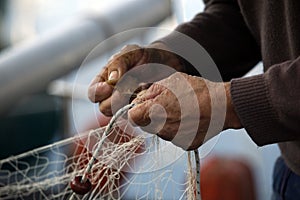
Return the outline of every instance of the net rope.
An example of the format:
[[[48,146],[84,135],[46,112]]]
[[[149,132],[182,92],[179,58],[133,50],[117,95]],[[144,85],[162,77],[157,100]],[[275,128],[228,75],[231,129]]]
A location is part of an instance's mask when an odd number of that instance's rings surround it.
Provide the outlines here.
[[[0,161],[0,199],[167,199],[200,199],[200,163],[199,156],[197,151],[180,153],[171,163],[163,164],[166,159],[181,151],[176,148],[171,156],[169,151],[163,152],[170,147],[169,143],[158,138],[157,136],[144,133],[131,126],[125,119],[117,119],[131,107],[127,106],[120,115],[112,119],[113,123],[111,123],[107,126],[86,132],[18,155],[9,157]],[[92,190],[84,195],[80,195],[74,194],[70,187],[70,181],[77,175],[83,175],[91,181],[92,185]],[[195,159],[191,159],[192,152]],[[181,177],[177,174],[181,171]]]

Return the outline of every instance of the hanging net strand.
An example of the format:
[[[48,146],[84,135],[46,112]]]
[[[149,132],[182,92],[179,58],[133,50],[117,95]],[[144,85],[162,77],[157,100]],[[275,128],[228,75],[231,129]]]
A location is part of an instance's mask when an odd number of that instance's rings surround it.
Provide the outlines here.
[[[81,199],[85,200],[92,199],[175,199],[181,200],[186,199],[191,200],[200,199],[200,163],[199,156],[196,151],[186,152],[169,142],[165,141],[154,135],[145,133],[138,128],[132,127],[128,121],[121,118],[134,104],[130,104],[118,111],[107,126],[86,132],[18,155],[9,157],[0,161],[0,199],[6,200],[13,199]]]
[[[71,187],[74,192],[70,198],[70,200],[74,197],[75,193],[82,195],[86,194],[87,193],[92,189],[91,184],[87,177],[89,173],[90,173],[104,142],[107,138],[118,118],[125,114],[125,113],[136,104],[134,104],[134,103],[127,105],[117,111],[115,115],[112,117],[103,134],[100,140],[97,144],[97,147],[87,165],[82,176],[75,176],[71,183]],[[79,182],[79,178],[81,179]]]

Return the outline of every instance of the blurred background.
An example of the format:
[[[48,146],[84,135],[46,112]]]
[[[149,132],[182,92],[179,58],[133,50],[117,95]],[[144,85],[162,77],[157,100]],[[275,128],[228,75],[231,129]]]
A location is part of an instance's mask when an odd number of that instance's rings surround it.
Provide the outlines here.
[[[42,0],[5,0],[0,2],[0,124],[0,158],[16,155],[31,149],[58,141],[88,129],[97,127],[100,113],[97,113],[97,106],[88,101],[86,90],[91,79],[105,64],[107,60],[125,44],[131,43],[146,44],[163,35],[153,31],[146,31],[146,34],[128,34],[112,44],[106,46],[89,57],[88,63],[85,59],[96,45],[104,41],[112,35],[135,28],[146,27],[157,27],[167,30],[171,30],[178,24],[189,20],[198,12],[202,11],[204,6],[201,0],[114,0],[107,1],[87,0],[54,0],[50,1]],[[258,199],[270,199],[271,191],[271,176],[274,162],[280,152],[275,144],[259,148],[253,143],[244,130],[229,130],[222,133],[210,154],[246,159],[254,173]],[[263,72],[260,64],[247,74],[247,76]]]

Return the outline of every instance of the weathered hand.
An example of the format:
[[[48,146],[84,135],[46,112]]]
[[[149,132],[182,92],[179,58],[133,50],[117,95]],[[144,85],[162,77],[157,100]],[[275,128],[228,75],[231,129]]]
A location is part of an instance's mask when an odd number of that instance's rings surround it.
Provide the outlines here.
[[[169,66],[177,71],[181,71],[182,69],[181,63],[175,55],[166,50],[166,48],[163,44],[159,43],[155,43],[146,47],[141,47],[137,45],[128,45],[122,48],[120,52],[112,56],[112,57],[107,64],[103,69],[94,79],[91,83],[88,93],[89,98],[92,102],[99,103],[99,108],[102,113],[108,116],[112,116],[112,110],[111,106],[113,94],[117,96],[116,99],[120,100],[120,93],[116,92],[113,93],[115,85],[122,77],[125,73],[132,69],[147,63],[157,63],[164,64]],[[160,80],[170,75],[159,72],[155,73],[155,71],[151,66],[147,66],[143,71],[132,73],[130,78],[126,77],[128,78],[120,85],[124,88],[128,88],[133,87],[133,89],[136,89],[136,85],[144,81],[143,78],[145,79],[145,75],[148,75],[147,70],[151,71],[151,74],[156,74],[155,77],[151,75],[152,80],[146,80],[147,82]]]
[[[208,131],[212,135],[216,135],[224,129],[231,128],[239,128],[241,125],[235,113],[231,103],[230,94],[230,83],[217,83],[209,81],[199,77],[191,76],[186,74],[177,72],[167,78],[155,83],[141,95],[134,100],[137,105],[129,111],[129,119],[136,125],[148,132],[156,134],[163,139],[167,140],[184,149],[189,150],[198,148],[203,143]],[[214,112],[214,116],[218,116],[212,118],[212,109]]]

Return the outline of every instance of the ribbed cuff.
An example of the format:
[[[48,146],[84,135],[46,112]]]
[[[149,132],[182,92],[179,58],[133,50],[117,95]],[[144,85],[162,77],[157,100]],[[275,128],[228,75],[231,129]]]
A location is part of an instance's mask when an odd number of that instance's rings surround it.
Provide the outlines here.
[[[270,99],[270,95],[268,93],[268,88],[263,74],[250,77],[235,79],[231,80],[231,93],[233,104],[235,107],[236,112],[242,123],[249,135],[256,144],[260,146],[272,143],[277,142],[274,137],[274,133],[278,132],[277,119],[275,112],[272,108]]]

